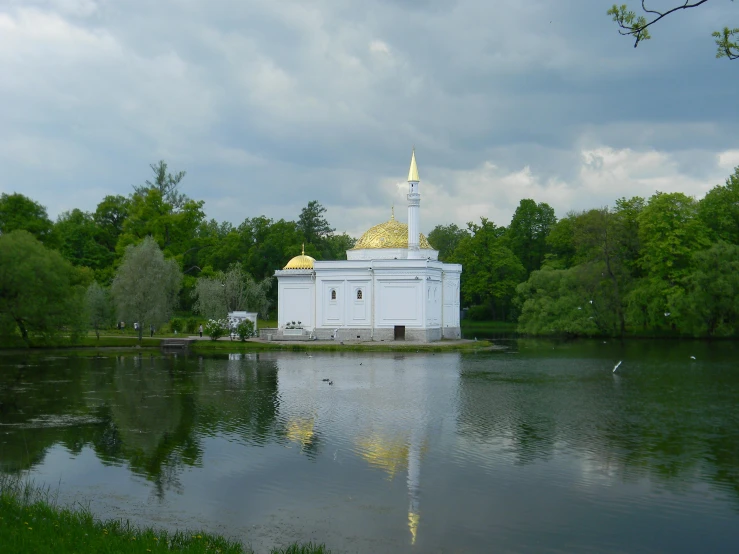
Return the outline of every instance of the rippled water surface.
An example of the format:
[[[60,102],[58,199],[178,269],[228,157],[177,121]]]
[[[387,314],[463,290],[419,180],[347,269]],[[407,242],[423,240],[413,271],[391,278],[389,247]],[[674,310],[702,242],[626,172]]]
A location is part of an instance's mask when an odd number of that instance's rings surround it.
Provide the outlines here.
[[[26,475],[58,492],[59,502],[87,504],[97,515],[172,528],[200,528],[239,538],[261,551],[293,541],[317,540],[340,552],[737,552],[739,543],[739,348],[732,343],[664,342],[605,343],[601,341],[566,343],[512,340],[506,352],[430,354],[238,354],[210,357],[161,355],[81,357],[58,355],[0,356],[0,471]]]

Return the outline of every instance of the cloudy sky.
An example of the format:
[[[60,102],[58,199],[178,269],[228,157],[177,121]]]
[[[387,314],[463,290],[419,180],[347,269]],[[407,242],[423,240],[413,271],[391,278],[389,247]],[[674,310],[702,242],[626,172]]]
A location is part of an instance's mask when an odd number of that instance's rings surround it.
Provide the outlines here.
[[[328,220],[339,230],[355,235],[388,218],[391,204],[405,221],[406,180],[411,149],[415,144],[421,179],[423,232],[442,222],[462,224],[483,216],[505,226],[522,197],[550,203],[560,217],[570,210],[611,205],[617,197],[679,191],[699,197],[726,178],[739,163],[739,61],[716,60],[711,31],[739,24],[739,3],[721,0],[672,16],[653,30],[654,39],[635,49],[605,13],[614,0],[113,0],[0,0],[0,192],[21,192],[44,204],[52,217],[75,207],[92,211],[105,194],[128,194],[150,176],[149,164],[164,158],[172,169],[188,171],[181,189],[194,199],[204,199],[207,216],[236,224],[255,215],[292,219],[313,198],[328,207]],[[655,7],[676,5],[677,0],[653,0]]]

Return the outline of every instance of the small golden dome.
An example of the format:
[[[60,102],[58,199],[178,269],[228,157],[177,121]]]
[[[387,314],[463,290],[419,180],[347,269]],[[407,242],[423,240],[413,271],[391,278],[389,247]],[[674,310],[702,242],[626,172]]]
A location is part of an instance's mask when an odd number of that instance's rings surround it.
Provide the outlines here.
[[[309,256],[305,255],[304,246],[303,246],[302,254],[294,257],[286,264],[283,269],[287,270],[294,269],[313,269],[314,265],[315,259]]]
[[[390,220],[384,223],[374,226],[364,233],[354,246],[354,250],[365,249],[399,248],[403,249],[408,248],[408,225],[397,221],[392,216]],[[432,248],[423,234],[419,234],[419,247],[422,249],[430,249]]]

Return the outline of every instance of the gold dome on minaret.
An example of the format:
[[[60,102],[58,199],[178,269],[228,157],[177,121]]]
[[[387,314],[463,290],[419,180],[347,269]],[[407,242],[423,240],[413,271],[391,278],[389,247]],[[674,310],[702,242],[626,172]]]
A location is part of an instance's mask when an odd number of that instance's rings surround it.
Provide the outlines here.
[[[408,249],[408,225],[395,220],[394,215],[391,215],[391,219],[378,225],[374,226],[364,233],[354,246],[353,250],[366,249],[380,249],[384,248],[403,249]],[[425,236],[419,233],[419,247],[422,249],[432,249],[432,248]]]
[[[303,244],[302,254],[294,257],[286,264],[283,269],[287,270],[294,269],[313,269],[314,265],[315,259],[309,256],[305,255],[304,245]]]

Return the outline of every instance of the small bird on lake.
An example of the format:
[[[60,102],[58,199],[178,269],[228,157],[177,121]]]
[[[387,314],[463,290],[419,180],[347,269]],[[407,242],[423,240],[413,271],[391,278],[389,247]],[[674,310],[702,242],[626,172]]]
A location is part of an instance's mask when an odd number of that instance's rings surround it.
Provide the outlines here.
[[[691,355],[690,358],[690,359],[695,360],[696,360],[696,357]]]
[[[613,373],[615,373],[617,369],[618,369],[622,362],[623,361],[619,361],[615,366],[613,370]]]
[[[360,364],[360,366],[364,364],[361,362],[360,362],[359,366]]]
[[[321,380],[324,382],[329,382],[330,380],[331,379],[325,378]]]
[[[333,385],[333,381],[330,381],[329,379],[328,383],[329,385]]]

